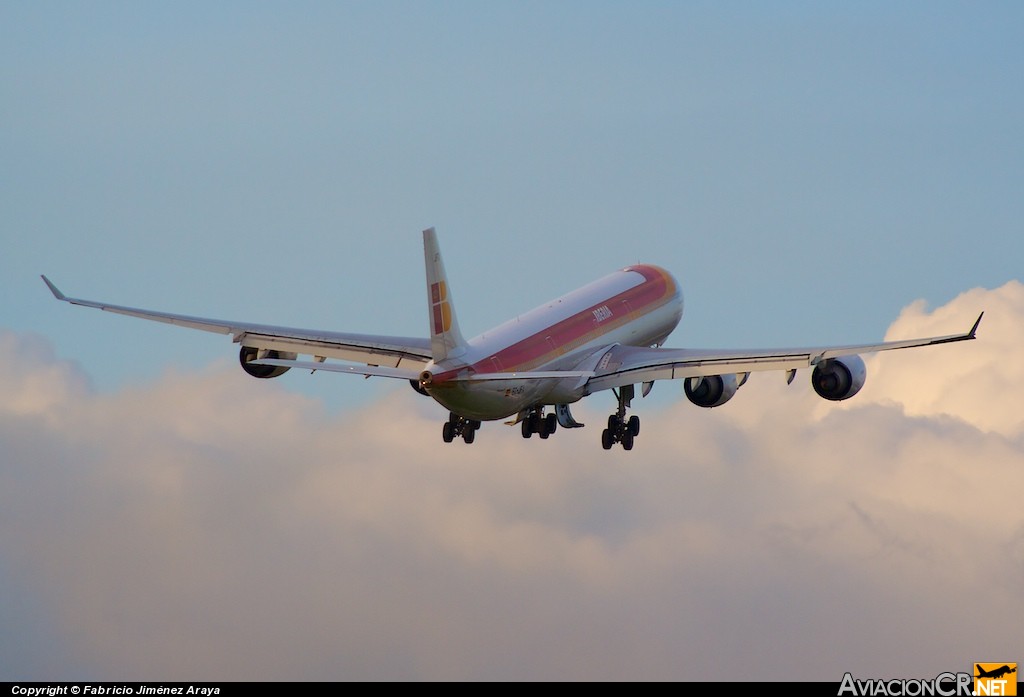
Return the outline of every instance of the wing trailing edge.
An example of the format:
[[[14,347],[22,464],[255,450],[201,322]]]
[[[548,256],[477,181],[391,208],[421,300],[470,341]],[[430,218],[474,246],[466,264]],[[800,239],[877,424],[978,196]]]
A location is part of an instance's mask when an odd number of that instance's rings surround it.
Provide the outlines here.
[[[599,373],[586,384],[590,393],[601,390],[657,380],[676,379],[733,373],[746,373],[772,370],[793,371],[814,366],[824,360],[841,356],[885,351],[974,340],[983,315],[983,311],[969,330],[960,334],[867,344],[825,347],[778,349],[723,350],[677,349],[616,346],[612,351],[604,371]]]
[[[56,299],[71,304],[207,332],[232,335],[234,341],[247,346],[362,362],[373,365],[386,364],[396,367],[402,363],[420,368],[431,359],[430,341],[425,338],[359,334],[306,329],[206,318],[118,305],[66,296],[45,274],[42,279]]]

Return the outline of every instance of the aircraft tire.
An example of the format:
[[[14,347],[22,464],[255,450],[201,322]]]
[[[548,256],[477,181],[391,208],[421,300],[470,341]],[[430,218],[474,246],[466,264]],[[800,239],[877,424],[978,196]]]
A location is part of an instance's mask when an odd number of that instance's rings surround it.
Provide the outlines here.
[[[640,431],[640,418],[636,415],[634,415],[629,418],[628,423],[628,427],[630,434],[634,437],[638,436]]]
[[[454,429],[452,423],[449,421],[444,424],[442,432],[442,436],[445,443],[451,443],[454,438]]]
[[[602,432],[602,445],[603,449],[608,450],[612,449],[613,443],[613,436],[612,431],[606,428]]]

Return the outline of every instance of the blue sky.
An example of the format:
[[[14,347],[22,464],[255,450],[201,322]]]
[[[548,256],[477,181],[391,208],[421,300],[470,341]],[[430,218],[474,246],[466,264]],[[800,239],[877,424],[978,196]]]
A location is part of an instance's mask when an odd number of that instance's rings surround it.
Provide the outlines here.
[[[891,4],[615,3],[310,3],[288,8],[266,3],[170,4],[2,4],[0,176],[5,254],[0,263],[5,325],[53,337],[61,355],[82,359],[101,386],[142,378],[163,364],[204,365],[230,348],[207,336],[71,311],[50,301],[36,274],[47,273],[67,292],[84,297],[219,317],[366,332],[420,334],[425,327],[419,230],[434,224],[441,235],[463,325],[471,335],[617,267],[643,259],[673,270],[687,292],[687,313],[672,345],[756,346],[875,340],[900,307],[919,297],[938,304],[973,286],[995,287],[1016,276],[1021,255],[1022,56],[1017,33],[1023,13],[1016,4]]]
[[[1024,195],[1024,7],[1019,3],[580,3],[33,3],[0,1],[0,342],[10,357],[0,380],[1,503],[13,525],[0,528],[1,640],[0,676],[345,677],[709,677],[719,656],[747,658],[747,678],[794,676],[786,660],[809,654],[820,662],[806,676],[837,681],[845,669],[919,677],[1019,648],[1010,629],[990,635],[964,608],[981,593],[1020,611],[1022,519],[1009,502],[979,519],[960,511],[969,461],[981,496],[985,476],[1019,492],[1022,454],[1020,341]],[[679,385],[657,386],[637,450],[595,466],[598,431],[567,434],[546,451],[490,425],[470,451],[440,449],[441,408],[388,381],[290,374],[269,384],[242,376],[226,338],[67,306],[53,300],[37,275],[46,272],[68,295],[211,317],[369,333],[426,334],[421,228],[437,226],[463,331],[470,336],[630,262],[654,262],[672,271],[685,289],[686,313],[669,346],[728,347],[857,342],[963,330],[986,308],[979,342],[920,358],[871,362],[863,400],[828,412],[806,386],[753,378],[732,404],[707,413],[682,400]],[[1003,564],[988,576],[955,575],[981,543]],[[613,400],[592,396],[578,413],[599,423]],[[687,630],[689,618],[723,622],[713,635]],[[80,567],[96,570],[80,587],[61,580]],[[302,627],[319,623],[320,642],[305,643]],[[347,632],[372,624],[377,644]],[[267,626],[281,627],[280,641],[256,639]],[[504,642],[490,643],[492,626],[511,627]],[[172,625],[167,635],[154,638],[148,620]],[[559,652],[530,638],[558,636]],[[121,577],[153,592],[123,590]]]

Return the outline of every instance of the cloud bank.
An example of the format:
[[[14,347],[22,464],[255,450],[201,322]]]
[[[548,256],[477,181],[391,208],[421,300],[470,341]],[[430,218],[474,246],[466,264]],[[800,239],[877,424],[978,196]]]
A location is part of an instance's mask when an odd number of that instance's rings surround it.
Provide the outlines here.
[[[1018,501],[1024,478],[1024,286],[1013,281],[995,290],[975,289],[930,312],[921,302],[908,306],[890,328],[889,338],[961,331],[985,308],[978,342],[871,357],[865,391],[846,404],[830,405],[815,397],[802,373],[790,388],[776,375],[755,375],[728,406],[702,411],[682,398],[670,409],[651,411],[638,399],[644,429],[633,452],[600,450],[598,427],[613,404],[610,397],[592,396],[575,410],[588,428],[524,442],[513,428],[486,424],[473,446],[441,443],[441,407],[382,380],[381,397],[361,410],[336,414],[289,390],[289,380],[255,381],[227,362],[199,374],[168,371],[150,383],[110,394],[95,392],[81,366],[58,359],[42,338],[0,332],[0,556],[0,678],[11,680],[73,678],[175,680],[262,679],[839,679],[847,669],[859,677],[929,677],[979,661],[1021,661],[1015,620],[1024,610],[1024,519]]]

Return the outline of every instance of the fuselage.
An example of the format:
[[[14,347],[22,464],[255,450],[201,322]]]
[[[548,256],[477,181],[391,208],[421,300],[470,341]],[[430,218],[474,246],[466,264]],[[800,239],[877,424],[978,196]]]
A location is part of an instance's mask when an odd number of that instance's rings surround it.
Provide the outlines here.
[[[586,395],[586,379],[578,372],[599,370],[601,358],[613,345],[660,346],[679,323],[684,309],[680,286],[666,270],[652,265],[633,265],[613,273],[506,322],[468,341],[463,353],[426,366],[431,382],[424,386],[429,395],[452,412],[469,419],[486,420],[505,418],[531,406],[572,403]],[[538,373],[573,371],[572,375],[537,378]],[[518,373],[531,373],[532,377],[516,380],[508,375]],[[487,378],[500,373],[500,380]]]

